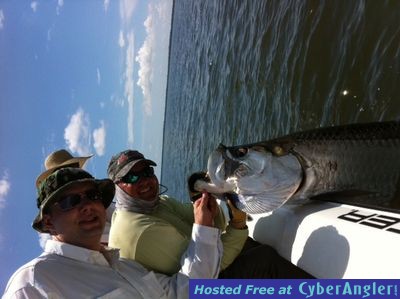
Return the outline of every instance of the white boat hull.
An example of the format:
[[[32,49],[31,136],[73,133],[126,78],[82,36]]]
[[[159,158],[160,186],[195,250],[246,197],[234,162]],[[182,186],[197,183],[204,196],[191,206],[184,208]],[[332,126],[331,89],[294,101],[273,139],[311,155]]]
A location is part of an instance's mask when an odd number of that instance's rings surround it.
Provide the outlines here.
[[[271,245],[284,257],[308,272],[318,278],[372,278],[377,279],[400,278],[400,214],[328,202],[310,201],[309,203],[299,206],[286,205],[271,213],[265,214],[252,215],[253,220],[248,222],[250,234],[254,239],[262,243]]]

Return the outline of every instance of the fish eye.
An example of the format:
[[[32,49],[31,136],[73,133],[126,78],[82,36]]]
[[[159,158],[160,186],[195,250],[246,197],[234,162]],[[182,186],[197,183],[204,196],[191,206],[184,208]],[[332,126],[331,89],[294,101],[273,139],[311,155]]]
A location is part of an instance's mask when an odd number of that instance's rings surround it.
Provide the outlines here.
[[[247,154],[248,150],[247,148],[239,148],[231,150],[231,154],[235,157],[237,158],[241,158],[245,156]]]

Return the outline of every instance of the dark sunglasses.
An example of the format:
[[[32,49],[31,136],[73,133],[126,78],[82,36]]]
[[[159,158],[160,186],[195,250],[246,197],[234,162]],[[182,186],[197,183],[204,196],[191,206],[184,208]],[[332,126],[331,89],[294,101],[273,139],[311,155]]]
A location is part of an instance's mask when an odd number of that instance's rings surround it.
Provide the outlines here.
[[[123,177],[121,179],[122,182],[129,184],[133,184],[137,183],[140,179],[142,177],[150,177],[154,176],[154,170],[152,167],[148,167],[139,172],[131,172],[127,174]]]
[[[62,211],[67,211],[72,209],[79,205],[84,199],[90,200],[91,201],[95,201],[102,200],[102,196],[100,191],[95,189],[91,189],[86,191],[82,193],[69,194],[64,196],[53,205],[55,205],[59,206]]]

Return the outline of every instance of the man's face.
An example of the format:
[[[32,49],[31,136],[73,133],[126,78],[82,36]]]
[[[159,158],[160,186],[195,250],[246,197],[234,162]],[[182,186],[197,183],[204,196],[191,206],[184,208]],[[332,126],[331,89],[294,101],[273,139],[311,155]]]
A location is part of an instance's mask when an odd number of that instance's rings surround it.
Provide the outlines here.
[[[159,183],[157,177],[154,175],[149,175],[149,170],[150,166],[146,163],[136,163],[131,169],[128,174],[139,175],[139,180],[134,183],[129,183],[124,180],[118,183],[118,186],[128,194],[134,198],[137,198],[143,200],[149,200],[149,201],[153,200],[158,196],[159,192]],[[144,170],[147,175],[142,175]]]
[[[96,185],[90,183],[75,186],[61,194],[58,198],[56,203],[51,206],[49,214],[44,215],[43,222],[49,229],[56,239],[62,242],[91,249],[97,249],[106,221],[106,211],[101,200],[101,194],[99,194]]]

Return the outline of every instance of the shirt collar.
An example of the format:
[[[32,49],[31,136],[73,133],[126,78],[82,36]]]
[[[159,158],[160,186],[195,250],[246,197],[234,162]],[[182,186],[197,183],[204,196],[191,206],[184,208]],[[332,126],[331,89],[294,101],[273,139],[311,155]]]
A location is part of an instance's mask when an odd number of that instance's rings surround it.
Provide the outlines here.
[[[113,267],[115,263],[119,258],[119,250],[107,247],[104,247],[100,252],[77,246],[55,240],[51,239],[52,240],[47,240],[45,247],[44,252],[50,254],[55,254],[87,263]]]

